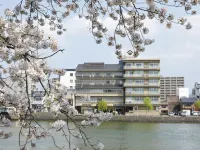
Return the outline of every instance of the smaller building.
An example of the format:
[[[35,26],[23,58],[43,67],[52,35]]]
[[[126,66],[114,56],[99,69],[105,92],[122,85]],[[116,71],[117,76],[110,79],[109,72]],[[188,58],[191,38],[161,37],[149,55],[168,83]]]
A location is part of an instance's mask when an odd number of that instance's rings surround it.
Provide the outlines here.
[[[181,112],[183,110],[198,111],[198,109],[195,109],[194,103],[199,99],[195,98],[190,98],[182,97],[180,100],[180,106]]]
[[[169,112],[177,112],[177,114],[180,110],[180,101],[178,96],[167,96],[168,111]]]
[[[43,91],[33,91],[31,96],[32,102],[32,108],[36,110],[37,111],[41,111],[44,106],[44,101],[43,100],[45,92]]]
[[[63,86],[67,87],[67,89],[75,89],[76,76],[75,73],[76,73],[75,69],[65,69],[66,73],[65,71],[65,75],[59,77],[60,79],[60,80],[61,85],[65,85]]]

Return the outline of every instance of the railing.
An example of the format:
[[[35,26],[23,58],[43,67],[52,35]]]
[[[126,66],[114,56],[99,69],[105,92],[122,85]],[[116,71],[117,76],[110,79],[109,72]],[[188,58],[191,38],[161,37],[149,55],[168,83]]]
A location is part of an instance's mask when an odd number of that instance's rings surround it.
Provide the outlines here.
[[[160,66],[142,66],[138,67],[133,65],[131,66],[124,66],[124,69],[160,69]]]
[[[133,83],[129,82],[131,83],[127,82],[126,82],[125,81],[124,86],[143,86],[145,84],[142,83],[140,84],[132,82]]]
[[[121,77],[124,75],[122,74],[117,74],[105,75],[107,74],[103,75],[102,74],[100,75],[86,74],[76,74],[77,77],[92,77],[90,78],[99,77],[114,77],[112,78],[117,77]]]
[[[100,101],[98,100],[86,100],[76,99],[76,102],[83,103],[96,103]],[[115,100],[106,100],[107,103],[121,103],[124,101],[122,99],[117,101]]]
[[[133,91],[131,92],[125,92],[125,94],[127,94],[134,95],[132,94],[139,95],[160,95],[160,93],[158,92],[137,92]]]
[[[126,82],[125,81],[124,86],[147,86],[152,85],[159,86],[159,84],[157,83],[147,83],[149,82],[139,83],[130,82]]]
[[[104,82],[99,83],[95,83],[89,82],[91,83],[77,83],[75,84],[79,86],[83,85],[81,86],[88,85],[98,85],[96,86],[103,85],[101,86],[108,85],[112,86],[119,85],[123,85],[123,83],[102,83]]]
[[[160,92],[158,91],[149,91],[148,94],[160,94]]]
[[[141,69],[145,67],[143,66],[139,66],[141,67],[136,66],[132,66],[134,65],[130,66],[124,66],[124,69],[135,69],[135,68],[137,69],[140,68],[138,69],[142,68]]]
[[[145,91],[141,92],[137,92],[133,91],[131,92],[124,92],[127,94],[147,94],[143,92]]]
[[[78,94],[122,94],[123,92],[124,91],[116,92],[109,92],[97,91],[91,92],[93,91],[77,91]]]
[[[124,77],[142,77],[144,75],[142,74],[124,74]]]
[[[159,74],[148,74],[149,77],[154,77],[161,76]]]
[[[131,100],[133,101],[128,100],[130,101],[125,101],[126,104],[144,104],[144,102],[142,101]],[[155,104],[160,104],[160,102],[158,101],[153,101],[150,103]]]

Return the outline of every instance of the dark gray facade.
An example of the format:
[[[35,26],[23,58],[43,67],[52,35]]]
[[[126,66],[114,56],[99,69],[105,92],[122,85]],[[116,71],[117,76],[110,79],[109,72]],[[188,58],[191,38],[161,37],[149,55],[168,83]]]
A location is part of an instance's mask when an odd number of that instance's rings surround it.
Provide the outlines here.
[[[114,64],[94,63],[86,63],[82,64],[79,64],[76,69],[76,106],[79,106],[83,108],[81,111],[83,111],[85,105],[85,110],[89,108],[93,108],[96,107],[99,100],[103,100],[107,101],[108,105],[109,106],[113,108],[111,109],[121,109],[120,106],[122,107],[123,103],[123,68],[124,67],[119,64]],[[118,110],[121,111],[123,110]]]

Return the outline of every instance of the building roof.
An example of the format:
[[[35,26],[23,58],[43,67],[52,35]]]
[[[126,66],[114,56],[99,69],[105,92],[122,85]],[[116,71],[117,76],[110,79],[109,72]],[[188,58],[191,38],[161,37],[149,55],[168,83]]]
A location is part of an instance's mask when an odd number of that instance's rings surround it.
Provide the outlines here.
[[[183,97],[180,99],[182,103],[193,103],[198,99],[196,98],[191,98]]]
[[[77,66],[76,71],[103,71],[101,72],[110,71],[123,71],[123,66],[119,64],[105,64],[101,62],[99,63],[88,63],[80,64]]]
[[[158,58],[135,58],[131,56],[125,56],[125,58],[124,56],[122,60],[125,61],[160,61],[160,59]]]
[[[162,79],[164,79],[168,78],[166,79],[170,78],[169,79],[173,78],[177,78],[177,79],[181,78],[185,79],[184,78],[183,76],[173,76],[169,77],[171,76],[168,76],[164,77],[166,76],[161,76]]]
[[[65,71],[75,71],[77,69],[65,69]]]

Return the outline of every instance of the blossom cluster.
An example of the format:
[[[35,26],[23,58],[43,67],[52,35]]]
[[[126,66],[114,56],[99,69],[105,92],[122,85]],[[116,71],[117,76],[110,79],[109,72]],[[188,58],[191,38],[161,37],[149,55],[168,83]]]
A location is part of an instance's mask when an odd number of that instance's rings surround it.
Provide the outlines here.
[[[153,0],[143,0],[139,2],[136,0],[107,0],[103,1],[93,0],[88,0],[84,2],[80,1],[58,0],[55,1],[51,0],[43,1],[45,0],[25,0],[24,4],[23,1],[17,5],[13,11],[9,9],[5,9],[5,14],[9,19],[12,22],[19,24],[22,20],[19,19],[22,15],[28,24],[31,26],[36,22],[41,26],[48,25],[51,31],[56,31],[59,36],[65,31],[64,26],[62,23],[66,18],[75,13],[78,14],[79,18],[84,18],[90,22],[90,26],[89,28],[97,44],[102,43],[103,39],[106,39],[108,46],[115,46],[116,50],[116,54],[119,59],[122,58],[121,49],[123,48],[120,42],[120,38],[126,38],[129,40],[131,48],[132,49],[129,54],[137,57],[139,53],[145,51],[145,46],[153,43],[155,39],[147,39],[144,35],[149,33],[149,29],[145,25],[144,21],[146,18],[159,20],[160,23],[165,23],[167,28],[171,28],[173,23],[184,25],[187,29],[191,29],[192,27],[191,23],[187,22],[186,18],[182,17],[175,19],[175,16],[172,14],[167,12],[167,7],[183,7],[187,14],[195,15],[198,12],[192,9],[199,4],[200,4],[199,0],[192,0],[188,1],[184,0],[176,0],[172,1],[164,0],[157,1]],[[43,41],[35,45],[33,41],[29,41],[33,46],[45,49],[49,47],[55,52],[58,48],[58,43],[54,40],[52,41]],[[117,24],[113,34],[109,34],[108,29],[105,24],[101,21],[104,17],[108,17],[112,19]],[[43,36],[43,32],[39,33],[36,32],[32,32],[34,38],[37,38],[37,42],[41,40],[41,36]],[[3,22],[1,18],[0,23],[1,25]],[[36,31],[39,29],[35,28],[34,30]],[[57,7],[62,8],[57,10]]]
[[[101,112],[96,114],[91,114],[87,119],[82,121],[81,124],[84,126],[98,126],[103,122],[108,121],[112,118],[113,114],[111,113],[105,113]]]

